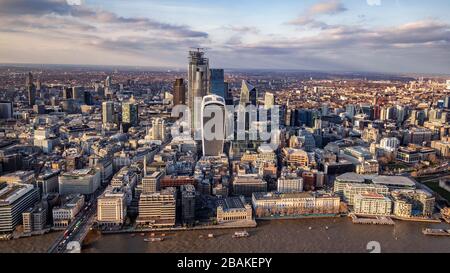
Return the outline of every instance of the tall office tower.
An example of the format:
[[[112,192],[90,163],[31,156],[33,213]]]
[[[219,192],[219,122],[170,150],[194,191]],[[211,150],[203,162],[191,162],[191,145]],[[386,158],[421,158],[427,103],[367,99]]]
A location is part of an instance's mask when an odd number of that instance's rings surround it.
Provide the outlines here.
[[[93,101],[92,99],[92,95],[91,91],[89,91],[85,90],[83,96],[84,97],[83,100],[84,104],[88,105],[92,105]]]
[[[112,87],[112,80],[110,76],[107,76],[105,80],[105,87]]]
[[[9,101],[0,101],[0,119],[11,119],[13,116],[13,103]]]
[[[163,141],[165,139],[166,135],[166,130],[165,123],[164,119],[160,118],[157,118],[152,121],[151,135],[151,139],[154,140],[159,140]]]
[[[446,96],[444,99],[444,108],[449,109],[450,109],[450,96]]]
[[[109,123],[114,123],[114,103],[110,101],[106,101],[102,103],[102,119],[104,124]]]
[[[31,72],[29,72],[26,77],[26,81],[25,86],[27,87],[33,84],[33,76]]]
[[[254,105],[256,106],[257,102],[257,91],[255,87],[248,82],[244,80],[242,82],[240,98],[240,105],[244,106],[244,107],[249,104]]]
[[[197,98],[201,102],[202,98],[208,94],[209,88],[209,60],[204,56],[205,54],[201,49],[197,49],[199,50],[189,52],[188,80],[188,96],[187,100],[188,106],[191,112],[192,129],[195,131],[200,129],[201,120],[201,116],[200,109],[195,109],[195,99]]]
[[[210,69],[210,94],[212,94],[226,98],[226,92],[227,92],[224,80],[224,70],[222,69]]]
[[[349,105],[347,105],[346,108],[346,115],[350,118],[352,119],[354,116],[356,112],[356,108],[355,105],[351,104]]]
[[[188,185],[183,185],[180,187],[181,193],[182,199],[181,197],[182,217],[182,222],[185,224],[193,224],[195,221],[195,201],[196,197],[195,192],[195,187],[190,184],[186,184]]]
[[[26,78],[26,87],[28,98],[28,102],[29,106],[33,106],[35,104],[36,98],[36,87],[33,82],[33,77],[31,73],[32,72],[29,72]]]
[[[186,85],[184,79],[180,78],[178,79],[176,79],[174,84],[173,99],[173,104],[174,106],[179,105],[185,105],[186,103]]]
[[[275,104],[275,98],[273,93],[267,92],[265,93],[264,104],[265,104],[264,107],[267,111],[267,109],[271,109]]]
[[[72,94],[72,89],[71,89],[68,87],[63,87],[63,98],[64,100],[71,99],[73,97]]]
[[[398,123],[403,123],[406,117],[406,111],[405,107],[404,107],[400,105],[396,105],[395,109],[395,113],[396,117]]]
[[[450,80],[447,80],[447,82],[446,80],[447,90],[450,90]]]
[[[201,132],[202,140],[203,156],[218,156],[222,154],[224,145],[225,135],[225,102],[224,98],[216,95],[209,95],[204,97],[202,102],[201,109]]]
[[[84,88],[80,86],[76,86],[72,88],[72,98],[80,102],[83,102],[84,100]]]
[[[134,103],[130,102],[125,102],[127,103],[123,103],[122,108],[122,122],[131,126],[137,126],[139,122],[138,113],[138,105]]]

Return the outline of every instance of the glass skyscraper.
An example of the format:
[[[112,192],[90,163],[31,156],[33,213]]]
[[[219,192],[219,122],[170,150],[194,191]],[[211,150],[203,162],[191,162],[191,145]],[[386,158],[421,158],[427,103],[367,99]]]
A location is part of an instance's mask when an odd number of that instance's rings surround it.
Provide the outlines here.
[[[210,93],[221,97],[224,98],[226,97],[226,88],[224,80],[224,70],[222,69],[210,69]]]

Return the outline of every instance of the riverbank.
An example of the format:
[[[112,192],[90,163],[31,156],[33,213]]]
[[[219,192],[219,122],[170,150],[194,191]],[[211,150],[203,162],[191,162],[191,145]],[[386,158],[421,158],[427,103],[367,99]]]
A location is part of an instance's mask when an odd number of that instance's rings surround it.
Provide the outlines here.
[[[100,232],[103,234],[112,234],[131,233],[154,232],[159,232],[164,231],[168,232],[175,231],[184,231],[207,230],[214,230],[227,229],[250,228],[257,228],[257,222],[253,220],[251,221],[245,221],[225,223],[216,225],[205,225],[190,227],[181,227],[159,228],[132,228],[120,230],[101,230]]]

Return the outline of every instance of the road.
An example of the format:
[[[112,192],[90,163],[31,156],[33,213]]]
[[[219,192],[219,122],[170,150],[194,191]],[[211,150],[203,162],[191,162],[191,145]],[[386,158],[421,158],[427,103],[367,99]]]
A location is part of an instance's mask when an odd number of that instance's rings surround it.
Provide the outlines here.
[[[103,188],[98,190],[91,196],[90,200],[77,215],[71,222],[62,235],[58,236],[54,242],[51,246],[48,251],[50,253],[67,253],[67,244],[72,241],[77,241],[81,244],[83,240],[89,231],[93,224],[96,218],[97,210],[97,197],[102,194],[104,190]]]

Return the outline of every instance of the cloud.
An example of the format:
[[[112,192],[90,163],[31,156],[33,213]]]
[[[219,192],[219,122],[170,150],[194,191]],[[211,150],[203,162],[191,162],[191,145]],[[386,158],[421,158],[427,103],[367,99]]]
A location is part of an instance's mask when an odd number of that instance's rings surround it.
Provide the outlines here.
[[[332,0],[318,3],[310,7],[301,15],[297,18],[286,23],[291,25],[308,26],[314,28],[327,28],[330,26],[323,22],[316,20],[315,18],[322,15],[333,15],[347,11],[347,8],[342,4],[340,0]]]
[[[117,27],[130,28],[145,31],[163,31],[165,34],[182,38],[207,38],[208,34],[205,32],[191,30],[188,26],[170,24],[160,22],[147,18],[135,18],[123,17],[109,11],[92,9],[85,5],[71,5],[65,0],[0,0],[0,14],[2,18],[1,22],[8,18],[14,18],[26,16],[45,16],[73,18],[81,20],[87,24],[111,24]],[[42,25],[39,21],[40,17],[35,17],[36,23]]]
[[[439,71],[446,70],[450,73],[450,63],[446,60],[450,59],[450,25],[434,20],[424,20],[404,24],[396,27],[368,29],[360,26],[350,26],[340,25],[324,29],[316,35],[298,38],[289,38],[269,39],[254,43],[230,43],[225,45],[224,52],[231,52],[238,55],[243,61],[246,56],[254,56],[254,60],[262,60],[284,63],[286,68],[322,69],[327,70],[333,69],[344,70],[377,70],[381,67],[388,72],[409,71]]]
[[[381,0],[366,0],[368,5],[371,6],[380,6],[381,4]]]

